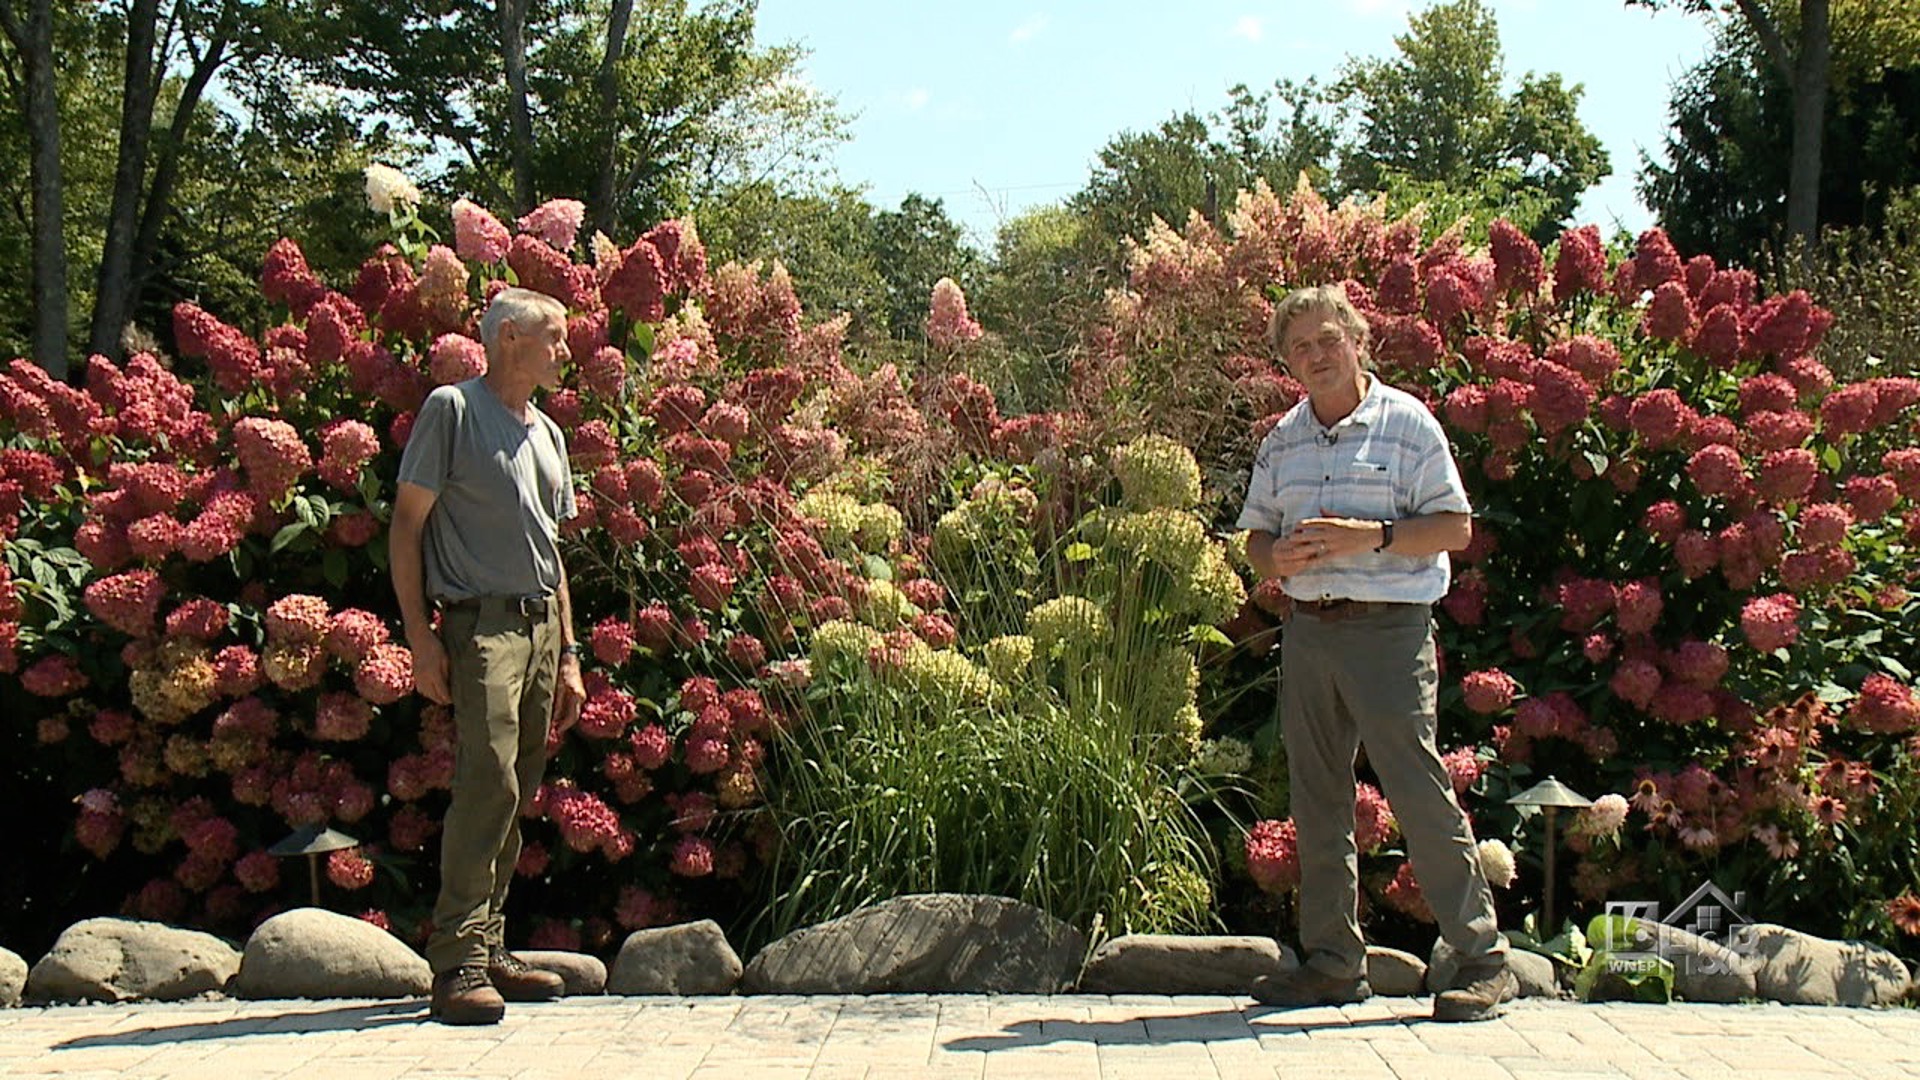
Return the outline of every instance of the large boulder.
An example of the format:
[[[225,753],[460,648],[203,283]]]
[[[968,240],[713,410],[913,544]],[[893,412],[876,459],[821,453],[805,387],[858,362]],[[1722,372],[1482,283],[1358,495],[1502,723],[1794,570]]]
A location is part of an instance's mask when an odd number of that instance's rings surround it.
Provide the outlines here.
[[[1510,948],[1507,955],[1507,967],[1516,977],[1519,987],[1518,996],[1552,998],[1561,996],[1554,962],[1546,956],[1519,948]],[[1427,989],[1434,994],[1458,986],[1460,954],[1443,939],[1437,939],[1430,955],[1426,977]]]
[[[0,947],[0,1007],[11,1007],[19,1004],[22,999],[29,972],[28,966],[18,954]]]
[[[623,944],[606,979],[606,992],[621,995],[717,995],[730,993],[740,981],[743,964],[718,925],[710,919],[691,923],[633,931]]]
[[[608,970],[605,963],[592,955],[569,951],[515,950],[515,955],[525,963],[535,968],[559,974],[564,982],[566,996],[573,997],[603,994],[607,990]]]
[[[1390,997],[1408,997],[1421,995],[1425,987],[1428,965],[1413,954],[1380,946],[1368,946],[1366,956],[1367,978],[1373,993]]]
[[[898,897],[795,932],[767,946],[747,965],[742,986],[755,993],[1059,993],[1073,982],[1086,949],[1081,933],[1031,905],[1004,897],[954,894],[927,894]]]
[[[56,941],[51,951],[33,966],[26,983],[26,998],[43,1002],[157,1000],[178,1000],[224,989],[240,967],[241,955],[230,944],[212,935],[151,922],[114,918],[92,918],[70,926]]]
[[[1257,978],[1285,973],[1298,966],[1293,954],[1268,936],[1205,936],[1136,934],[1111,939],[1097,948],[1080,981],[1080,990],[1091,993],[1186,994],[1245,994]]]
[[[1755,960],[1757,992],[1762,998],[1790,1004],[1886,1006],[1900,1002],[1912,988],[1912,976],[1903,960],[1883,947],[1864,942],[1828,940],[1775,924],[1756,924],[1743,929],[1738,951]]]
[[[316,908],[300,908],[281,913],[261,923],[247,942],[233,990],[237,997],[257,999],[298,998],[391,998],[424,996],[430,991],[432,976],[427,961],[392,934],[363,920]]]

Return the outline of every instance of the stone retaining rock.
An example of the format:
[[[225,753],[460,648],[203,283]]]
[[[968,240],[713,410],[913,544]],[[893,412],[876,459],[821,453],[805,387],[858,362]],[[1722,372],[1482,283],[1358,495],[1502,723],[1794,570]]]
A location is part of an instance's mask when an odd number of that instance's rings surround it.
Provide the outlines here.
[[[823,924],[799,930],[765,947],[747,966],[741,986],[752,993],[1058,993],[1074,982],[1086,949],[1082,934],[1033,906],[1004,897],[951,894],[921,894],[893,898]]]
[[[316,908],[299,908],[276,915],[261,924],[248,941],[233,988],[234,996],[256,999],[289,998],[389,998],[425,996],[430,990],[432,975],[427,961],[392,934],[363,920]]]
[[[1081,978],[1080,989],[1087,993],[1192,994],[1245,995],[1257,978],[1291,971],[1298,964],[1291,952],[1269,937],[1136,934],[1112,939],[1099,946]]]
[[[1557,998],[1562,994],[1554,961],[1543,955],[1519,948],[1509,948],[1507,968],[1514,973],[1519,984],[1519,997]],[[1443,939],[1438,939],[1433,947],[1427,972],[1427,990],[1434,993],[1455,988],[1459,970],[1459,954]]]
[[[1884,1006],[1895,1004],[1907,995],[1914,981],[1903,960],[1880,946],[1858,941],[1831,941],[1775,924],[1755,924],[1743,930],[1746,936],[1741,951],[1755,958],[1757,991],[1760,997],[1789,1004]]]
[[[0,947],[0,1007],[10,1007],[20,1004],[29,973],[28,965],[18,954]]]
[[[1413,954],[1380,946],[1368,946],[1366,960],[1367,978],[1373,992],[1378,995],[1393,997],[1410,997],[1420,995],[1424,989],[1429,966]]]
[[[34,965],[26,981],[26,998],[44,1002],[156,1000],[178,1000],[224,989],[240,965],[241,955],[228,943],[212,935],[151,922],[117,918],[94,918],[72,925],[59,936],[50,952]]]
[[[626,939],[606,979],[606,992],[622,995],[717,995],[730,993],[740,981],[743,968],[740,959],[717,924],[710,919],[691,923],[635,931]]]
[[[608,978],[607,965],[595,956],[575,952],[547,950],[514,950],[515,955],[525,963],[535,968],[559,974],[565,983],[567,996],[590,996],[606,993]]]

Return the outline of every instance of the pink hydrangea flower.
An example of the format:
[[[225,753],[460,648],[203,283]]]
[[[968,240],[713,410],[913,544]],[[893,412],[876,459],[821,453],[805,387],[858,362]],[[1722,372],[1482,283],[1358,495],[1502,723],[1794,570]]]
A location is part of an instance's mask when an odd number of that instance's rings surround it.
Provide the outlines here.
[[[268,641],[273,643],[306,644],[322,642],[333,624],[328,603],[324,598],[308,594],[291,594],[276,601],[267,608],[265,620]]]
[[[1257,886],[1268,893],[1281,893],[1298,886],[1300,882],[1299,850],[1295,822],[1290,818],[1283,821],[1265,820],[1256,823],[1246,836],[1244,844],[1249,874]]]
[[[504,258],[510,246],[511,236],[506,227],[487,210],[462,197],[452,205],[456,250],[462,259],[483,263],[498,263]]]
[[[377,704],[391,704],[412,693],[414,689],[411,652],[405,646],[387,642],[370,647],[355,668],[354,681],[357,692],[368,701]]]
[[[542,204],[516,222],[520,231],[538,237],[559,252],[570,252],[574,245],[577,233],[584,219],[585,207],[580,201],[571,199],[554,199]]]
[[[1503,711],[1511,705],[1518,690],[1518,685],[1508,674],[1497,668],[1471,672],[1463,678],[1461,683],[1465,705],[1474,712],[1485,716]]]

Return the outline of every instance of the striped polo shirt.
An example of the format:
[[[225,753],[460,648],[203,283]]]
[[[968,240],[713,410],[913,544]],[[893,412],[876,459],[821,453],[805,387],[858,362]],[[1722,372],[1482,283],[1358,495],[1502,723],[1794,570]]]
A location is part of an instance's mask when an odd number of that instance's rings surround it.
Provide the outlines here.
[[[1396,520],[1441,512],[1470,513],[1470,503],[1440,423],[1419,400],[1369,374],[1367,391],[1353,412],[1328,429],[1319,423],[1306,398],[1285,414],[1264,440],[1255,457],[1247,497],[1237,526],[1284,536],[1306,518],[1342,517],[1373,521]],[[1450,563],[1445,553],[1415,556],[1368,552],[1333,560],[1289,577],[1282,586],[1288,595],[1301,600],[1344,599],[1431,604],[1445,595],[1450,583]]]

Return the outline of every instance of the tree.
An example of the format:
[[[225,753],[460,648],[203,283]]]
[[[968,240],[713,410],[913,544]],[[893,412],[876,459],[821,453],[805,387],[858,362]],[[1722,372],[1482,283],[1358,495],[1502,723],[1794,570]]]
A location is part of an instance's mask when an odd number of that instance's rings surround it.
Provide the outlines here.
[[[1558,74],[1525,74],[1511,94],[1504,90],[1504,59],[1494,15],[1478,0],[1454,0],[1411,16],[1408,32],[1395,38],[1398,57],[1350,62],[1333,92],[1357,117],[1357,131],[1340,147],[1339,186],[1348,192],[1378,192],[1402,182],[1436,185],[1458,191],[1479,191],[1489,182],[1518,198],[1538,197],[1541,217],[1532,230],[1544,238],[1571,216],[1582,192],[1610,173],[1607,157],[1597,137],[1585,128],[1576,115],[1583,88],[1563,84]]]
[[[809,173],[846,126],[832,103],[795,76],[803,53],[792,46],[761,47],[754,42],[755,0],[721,0],[696,6],[685,0],[511,0],[498,6],[466,0],[303,0],[314,24],[292,47],[313,81],[344,91],[387,118],[401,139],[417,141],[446,165],[432,183],[520,213],[545,198],[568,197],[590,202],[596,227],[609,232],[645,227],[715,193],[763,179],[780,184]]]
[[[152,273],[152,263],[182,166],[181,157],[203,96],[217,73],[238,52],[242,37],[251,36],[238,0],[225,0],[211,7],[180,0],[166,7],[163,33],[160,0],[134,0],[128,7],[124,30],[124,77],[121,99],[117,161],[94,294],[94,302],[87,351],[117,357],[129,314],[137,308]],[[173,68],[185,70],[164,131],[155,131],[155,106]],[[259,41],[245,52],[257,59]],[[150,160],[149,149],[157,144],[158,154]]]
[[[1181,226],[1192,209],[1215,218],[1237,193],[1262,178],[1275,188],[1290,189],[1302,170],[1324,180],[1335,145],[1336,122],[1331,104],[1317,83],[1279,80],[1270,93],[1256,94],[1242,84],[1231,88],[1225,109],[1206,119],[1190,110],[1174,115],[1153,132],[1124,132],[1100,149],[1088,184],[1070,200],[1070,205],[1089,216],[1094,236],[1108,238],[1117,253],[1120,239],[1142,235],[1154,217]]]
[[[55,89],[54,18],[52,0],[31,0],[23,13],[13,0],[0,0],[0,27],[12,47],[16,64],[8,64],[5,76],[27,124],[31,202],[32,354],[36,362],[58,378],[67,373],[67,261],[63,231],[64,214],[58,96]]]
[[[1827,101],[1832,75],[1831,0],[1797,0],[1797,11],[1767,0],[1628,0],[1629,4],[1659,9],[1677,4],[1689,12],[1731,14],[1736,11],[1764,51],[1765,58],[1790,89],[1792,139],[1786,202],[1787,235],[1811,242],[1820,223],[1819,192]],[[1789,21],[1784,16],[1797,12],[1797,21]],[[1788,29],[1797,31],[1789,41]]]
[[[1763,248],[1781,243],[1791,177],[1793,99],[1785,79],[1762,59],[1762,48],[1743,23],[1724,24],[1712,54],[1676,82],[1671,105],[1671,122],[1662,161],[1644,159],[1639,184],[1642,197],[1683,249],[1705,251],[1724,261],[1752,264]],[[1848,50],[1836,54],[1836,77],[1823,123],[1827,138],[1854,151],[1826,160],[1816,193],[1821,227],[1879,229],[1893,193],[1920,183],[1920,58],[1901,48],[1862,52],[1867,39],[1847,33]],[[1898,38],[1880,38],[1882,44],[1898,45]]]

